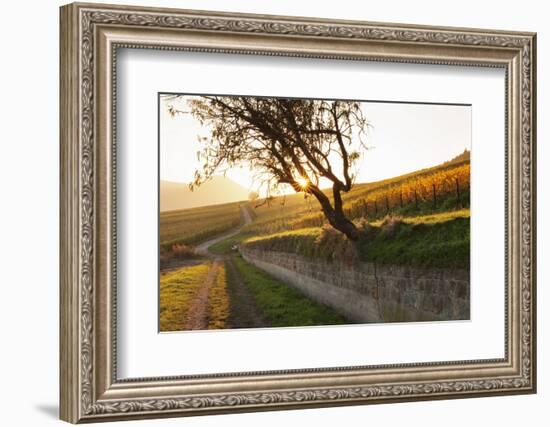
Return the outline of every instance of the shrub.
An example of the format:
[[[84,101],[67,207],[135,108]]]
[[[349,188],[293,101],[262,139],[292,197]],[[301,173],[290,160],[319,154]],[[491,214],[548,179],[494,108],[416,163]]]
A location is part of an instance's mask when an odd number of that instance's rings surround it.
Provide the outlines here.
[[[405,224],[402,217],[397,215],[387,215],[384,219],[381,225],[380,234],[382,237],[389,238],[395,238],[401,229]]]
[[[324,225],[321,232],[314,242],[325,259],[332,260],[338,260],[350,265],[357,261],[359,259],[358,252],[354,243],[350,241],[347,237],[329,225]]]
[[[196,255],[195,250],[195,248],[189,245],[181,244],[182,243],[177,243],[172,245],[171,250],[172,255],[173,253],[173,257],[180,258],[178,259],[190,258],[194,257]]]
[[[376,227],[369,223],[368,219],[363,217],[358,220],[354,222],[356,226],[360,231],[361,233],[361,237],[363,237],[363,240],[367,240],[375,237],[376,236],[378,231]]]

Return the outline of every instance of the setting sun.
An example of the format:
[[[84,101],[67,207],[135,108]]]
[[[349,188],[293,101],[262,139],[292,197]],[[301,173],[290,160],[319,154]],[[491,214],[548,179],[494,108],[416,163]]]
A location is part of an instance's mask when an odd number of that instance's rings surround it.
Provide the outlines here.
[[[299,185],[302,190],[308,189],[307,188],[309,184],[309,180],[306,178],[301,176],[297,178],[296,177],[296,181]]]

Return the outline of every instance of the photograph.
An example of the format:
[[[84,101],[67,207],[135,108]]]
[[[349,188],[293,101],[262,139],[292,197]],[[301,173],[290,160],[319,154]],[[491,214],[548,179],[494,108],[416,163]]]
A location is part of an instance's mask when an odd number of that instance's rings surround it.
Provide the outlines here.
[[[326,99],[164,92],[158,94],[159,208],[159,332],[248,328],[273,328],[403,322],[470,320],[470,209],[471,105],[463,104],[373,100]]]

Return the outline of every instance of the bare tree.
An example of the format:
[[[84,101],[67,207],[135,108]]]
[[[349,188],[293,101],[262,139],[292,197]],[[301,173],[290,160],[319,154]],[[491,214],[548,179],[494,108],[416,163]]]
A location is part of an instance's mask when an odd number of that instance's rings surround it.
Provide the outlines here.
[[[200,138],[204,148],[198,157],[203,164],[196,172],[192,186],[197,186],[207,180],[222,168],[247,165],[252,169],[259,171],[268,191],[268,195],[281,184],[288,184],[297,192],[303,192],[315,197],[329,223],[353,241],[359,238],[358,228],[344,215],[342,193],[348,192],[352,187],[355,178],[354,167],[364,148],[368,124],[358,102],[321,100],[249,97],[205,96],[192,98],[188,102],[191,114],[210,130],[210,136]],[[330,192],[321,191],[320,185],[332,187]]]

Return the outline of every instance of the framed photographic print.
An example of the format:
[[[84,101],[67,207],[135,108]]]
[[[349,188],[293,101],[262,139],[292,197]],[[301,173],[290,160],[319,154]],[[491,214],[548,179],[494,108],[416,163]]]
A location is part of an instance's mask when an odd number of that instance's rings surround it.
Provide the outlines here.
[[[83,422],[526,393],[536,391],[535,253],[536,207],[535,158],[535,34],[529,33],[87,4],[73,4],[61,7],[61,418],[72,423]]]

